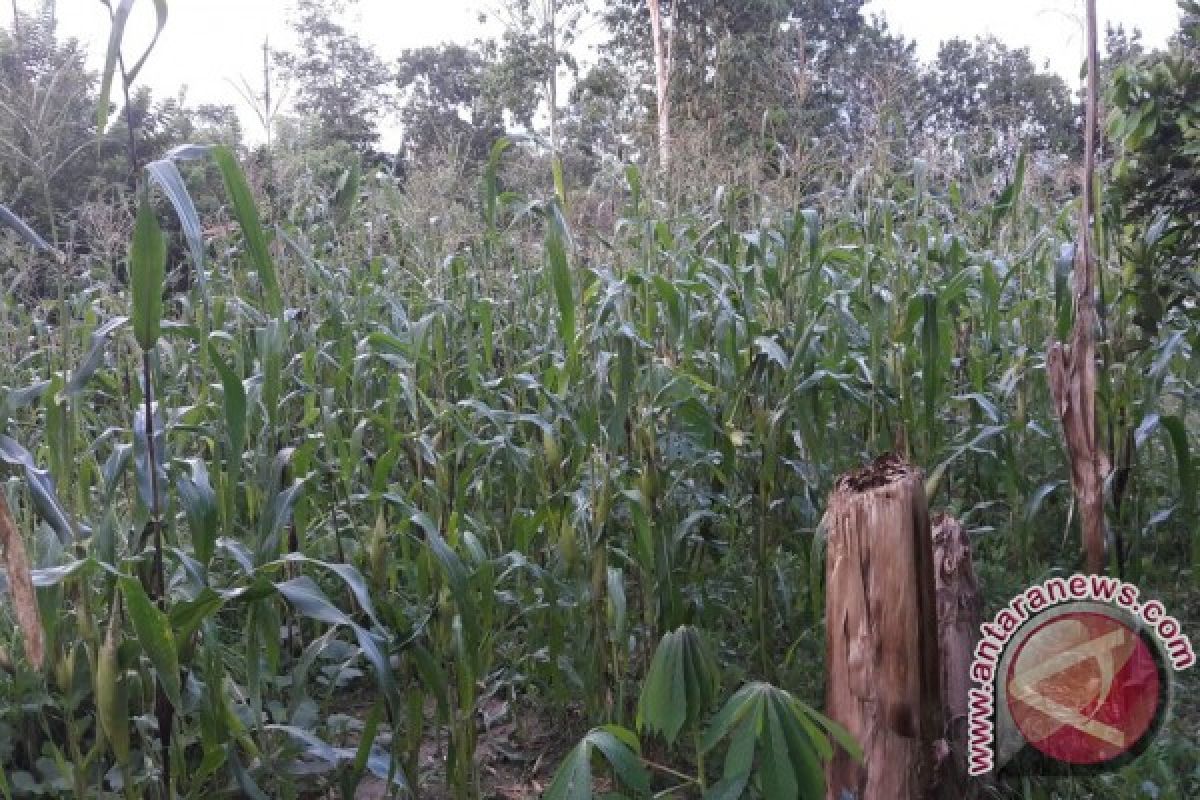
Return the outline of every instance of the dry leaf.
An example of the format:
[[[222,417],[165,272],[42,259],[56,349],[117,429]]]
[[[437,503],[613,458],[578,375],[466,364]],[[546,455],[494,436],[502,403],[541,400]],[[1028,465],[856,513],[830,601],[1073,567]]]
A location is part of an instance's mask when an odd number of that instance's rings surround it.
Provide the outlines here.
[[[0,490],[0,547],[2,551],[9,584],[9,592],[16,611],[18,624],[24,636],[26,656],[33,667],[40,670],[44,659],[44,644],[38,604],[32,581],[30,565],[23,541],[10,512],[5,495]]]

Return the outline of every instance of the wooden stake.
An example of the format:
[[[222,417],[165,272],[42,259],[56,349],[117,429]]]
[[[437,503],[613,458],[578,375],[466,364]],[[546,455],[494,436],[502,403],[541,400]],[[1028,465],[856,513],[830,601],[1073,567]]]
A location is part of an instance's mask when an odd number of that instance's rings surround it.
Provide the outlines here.
[[[922,472],[892,454],[838,480],[824,519],[827,532],[827,714],[848,729],[863,746],[864,760],[861,765],[839,750],[827,768],[827,800],[925,800],[934,784],[934,755],[943,734],[931,532]]]

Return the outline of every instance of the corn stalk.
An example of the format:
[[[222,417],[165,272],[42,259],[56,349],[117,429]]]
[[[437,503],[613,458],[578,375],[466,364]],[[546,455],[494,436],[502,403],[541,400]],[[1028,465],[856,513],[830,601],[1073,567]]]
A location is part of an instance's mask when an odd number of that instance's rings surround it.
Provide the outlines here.
[[[1071,482],[1080,511],[1084,555],[1087,569],[1092,573],[1103,573],[1106,558],[1103,484],[1110,469],[1110,463],[1098,440],[1095,421],[1096,363],[1095,329],[1096,323],[1095,288],[1096,267],[1092,243],[1092,223],[1095,213],[1095,148],[1096,144],[1098,60],[1095,0],[1087,0],[1088,78],[1084,160],[1083,201],[1079,224],[1075,277],[1076,318],[1069,348],[1056,341],[1051,345],[1047,358],[1047,371],[1056,413],[1061,421],[1071,467]]]

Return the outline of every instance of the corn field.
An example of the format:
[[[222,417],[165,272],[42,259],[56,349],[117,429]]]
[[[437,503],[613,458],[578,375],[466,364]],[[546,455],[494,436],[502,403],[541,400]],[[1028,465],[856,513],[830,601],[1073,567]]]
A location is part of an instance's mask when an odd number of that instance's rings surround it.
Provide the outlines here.
[[[729,184],[683,198],[633,165],[604,176],[605,215],[547,173],[542,195],[506,188],[513,145],[502,139],[457,204],[459,227],[417,213],[391,175],[351,165],[330,181],[303,170],[283,203],[265,191],[272,165],[244,165],[230,148],[198,145],[150,155],[140,166],[125,248],[116,257],[56,251],[30,229],[4,243],[3,280],[42,291],[6,289],[0,315],[0,475],[14,527],[4,552],[28,551],[32,589],[11,585],[0,609],[0,797],[707,797],[824,797],[820,766],[834,748],[858,745],[821,713],[825,625],[823,511],[836,476],[890,451],[924,467],[930,506],[952,512],[969,531],[986,597],[997,605],[1031,582],[1079,568],[1079,537],[1060,425],[1045,376],[1047,341],[1066,339],[1075,318],[1070,279],[1079,202],[1036,179],[1025,155],[997,182],[963,183],[921,160],[877,160],[802,203]],[[1117,462],[1108,502],[1114,565],[1199,631],[1196,445],[1200,328],[1190,308],[1168,312],[1156,337],[1136,334],[1137,305],[1106,214],[1095,222],[1100,274],[1099,437]],[[1189,798],[1200,790],[1193,676],[1185,675],[1166,731],[1143,758],[1109,776],[1003,782],[990,796],[1030,798]],[[40,642],[18,621],[33,608]]]

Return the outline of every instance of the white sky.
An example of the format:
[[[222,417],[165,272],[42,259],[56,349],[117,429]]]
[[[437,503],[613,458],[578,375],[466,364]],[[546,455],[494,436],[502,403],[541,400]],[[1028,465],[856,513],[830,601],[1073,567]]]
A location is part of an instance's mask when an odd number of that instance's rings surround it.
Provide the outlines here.
[[[261,45],[268,36],[274,45],[285,46],[291,41],[286,21],[290,0],[169,0],[170,14],[167,26],[139,81],[150,85],[161,98],[186,85],[190,103],[227,102],[247,110],[230,83],[245,77],[255,88],[261,84]],[[981,0],[871,0],[868,11],[883,13],[893,29],[917,41],[921,58],[933,57],[941,40],[959,35],[969,38],[990,32],[1011,46],[1028,46],[1037,62],[1047,61],[1075,85],[1083,56],[1081,0],[1006,0],[998,4]],[[469,41],[482,32],[477,13],[495,6],[498,0],[361,0],[350,13],[349,24],[388,62],[406,48],[449,41]],[[1160,45],[1176,27],[1178,8],[1174,0],[1098,0],[1102,31],[1105,20],[1142,28],[1148,45]],[[108,33],[108,13],[98,0],[57,0],[61,32],[89,43],[94,64],[102,61]],[[126,36],[126,51],[132,60],[151,34],[154,16],[151,0],[138,0]],[[257,123],[248,112],[243,115],[248,136],[258,138]],[[0,25],[11,23],[10,3],[2,3]],[[38,0],[16,0],[21,9],[37,8]],[[384,146],[393,146],[392,135],[385,135]]]

